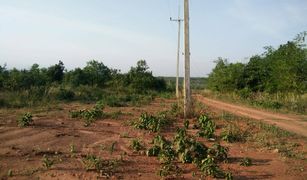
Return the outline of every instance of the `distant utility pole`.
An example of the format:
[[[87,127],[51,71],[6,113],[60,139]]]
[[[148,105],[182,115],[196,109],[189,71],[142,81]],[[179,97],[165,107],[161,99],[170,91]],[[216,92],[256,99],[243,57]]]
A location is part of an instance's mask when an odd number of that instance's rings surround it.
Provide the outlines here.
[[[177,54],[177,58],[176,75],[176,96],[178,100],[179,98],[179,68],[180,52],[180,45],[181,29],[181,23],[183,20],[184,19],[180,19],[180,7],[179,5],[179,9],[178,18],[176,19],[172,19],[174,18],[170,17],[170,21],[173,21],[178,22],[178,39]]]
[[[184,70],[185,68],[184,75],[184,116],[185,118],[189,116],[190,116],[191,110],[191,98],[190,79],[190,47],[189,28],[189,0],[184,0],[184,38],[185,52],[184,50],[185,58],[185,65]]]

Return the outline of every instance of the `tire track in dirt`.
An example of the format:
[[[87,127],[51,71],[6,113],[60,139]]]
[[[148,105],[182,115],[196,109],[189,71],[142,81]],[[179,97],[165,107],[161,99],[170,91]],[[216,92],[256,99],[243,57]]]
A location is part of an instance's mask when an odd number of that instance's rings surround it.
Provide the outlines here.
[[[263,121],[267,123],[275,125],[281,128],[294,133],[307,137],[307,122],[303,120],[303,116],[295,115],[277,114],[277,113],[262,111],[264,110],[257,110],[252,108],[244,107],[238,105],[234,105],[229,103],[222,102],[217,100],[210,99],[202,96],[203,95],[195,95],[196,99],[201,102],[213,108],[225,111],[232,113],[236,115],[242,116],[254,119]]]

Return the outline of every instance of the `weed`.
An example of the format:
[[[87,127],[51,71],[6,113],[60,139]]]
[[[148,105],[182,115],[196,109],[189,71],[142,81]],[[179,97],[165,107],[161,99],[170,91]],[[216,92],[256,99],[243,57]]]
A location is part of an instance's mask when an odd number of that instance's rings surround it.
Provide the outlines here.
[[[106,174],[109,176],[113,174],[115,169],[117,168],[119,162],[115,160],[104,160],[100,158],[95,156],[96,155],[88,155],[82,159],[82,161],[84,165],[86,170],[88,171],[93,170],[102,174]]]
[[[252,160],[250,158],[246,157],[242,159],[240,165],[243,166],[251,166],[252,164]]]
[[[146,153],[147,156],[158,156],[161,150],[161,148],[159,146],[155,145],[154,146],[147,150]]]
[[[223,112],[220,117],[221,119],[226,121],[230,121],[235,119],[235,116],[233,114],[223,111]]]
[[[44,167],[48,169],[52,167],[54,163],[54,160],[51,159],[46,156],[48,155],[44,155],[42,160],[43,164]]]
[[[7,173],[8,178],[9,177],[12,177],[13,176],[13,172],[10,168]]]
[[[233,180],[234,179],[232,173],[230,172],[226,172],[225,175],[225,179],[228,180]]]
[[[115,145],[118,143],[115,141],[111,144],[110,149],[110,154],[112,155],[115,150]]]
[[[242,132],[242,130],[237,126],[233,124],[229,124],[226,128],[224,128],[221,134],[221,136],[222,140],[223,140],[230,143],[236,142],[240,142],[245,140],[246,135],[245,134],[247,133]]]
[[[32,122],[33,124],[33,119],[32,119],[33,117],[31,113],[28,112],[24,114],[23,113],[22,117],[19,118],[17,122],[20,127],[26,127],[30,125]]]
[[[177,166],[172,162],[166,162],[168,163],[163,163],[160,168],[159,171],[159,176],[164,177],[173,176],[173,178],[176,177],[180,176],[182,173],[182,169]]]
[[[72,142],[70,145],[70,153],[75,154],[77,152],[76,147]]]
[[[180,107],[179,103],[173,103],[172,105],[171,103],[171,108],[170,112],[173,116],[178,117],[183,115],[183,110],[181,106]]]
[[[130,147],[135,151],[141,151],[139,150],[143,149],[143,147],[141,143],[138,139],[133,139],[131,142],[131,143]]]
[[[189,129],[189,120],[186,120],[185,119],[184,124],[185,129]]]
[[[107,114],[109,118],[110,117],[112,119],[117,119],[124,114],[123,112],[119,110],[120,111],[117,111],[110,113]]]
[[[120,138],[129,138],[129,134],[126,132],[120,134]]]
[[[101,168],[102,170],[103,164],[102,160],[98,157],[98,158],[94,155],[87,155],[86,157],[82,159],[83,164],[84,164],[87,171],[94,169],[98,171],[99,171]]]
[[[75,111],[71,111],[70,114],[71,118],[82,118],[84,121],[84,126],[88,126],[95,121],[95,120],[100,118],[103,117],[104,113],[103,111],[102,111],[104,107],[103,106],[101,103],[97,103],[92,109],[88,109]]]

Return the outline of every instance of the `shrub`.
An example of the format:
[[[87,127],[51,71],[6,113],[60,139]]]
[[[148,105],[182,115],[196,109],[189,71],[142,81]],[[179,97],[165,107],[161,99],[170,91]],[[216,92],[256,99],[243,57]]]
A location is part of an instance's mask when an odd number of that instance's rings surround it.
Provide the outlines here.
[[[215,178],[222,178],[224,177],[224,173],[223,173],[215,162],[214,158],[209,155],[208,156],[208,157],[201,162],[200,167],[201,172],[206,176],[213,176]]]
[[[28,113],[23,114],[23,116],[19,118],[17,122],[19,126],[24,127],[29,126],[33,121],[32,117],[33,117],[31,113],[27,112]]]
[[[5,99],[1,98],[0,99],[0,108],[3,107],[7,107],[9,105],[7,101]]]
[[[152,132],[158,132],[163,128],[171,122],[166,118],[166,114],[165,113],[161,113],[156,116],[145,113],[142,113],[140,117],[137,121],[133,122],[134,127],[138,129],[142,129],[151,131]]]
[[[133,139],[131,142],[131,143],[130,147],[135,151],[139,151],[144,148],[142,147],[144,146],[142,146],[140,141],[137,139]]]
[[[101,103],[97,103],[92,109],[79,110],[75,111],[71,111],[70,113],[70,117],[73,118],[82,118],[84,120],[85,126],[88,126],[97,119],[98,119],[104,116],[103,108],[104,108],[102,104]]]
[[[228,148],[224,147],[219,144],[215,143],[212,147],[208,149],[208,154],[215,158],[215,160],[220,161],[226,161],[228,156]]]
[[[155,145],[154,146],[147,150],[146,155],[149,156],[158,156],[161,150],[161,148],[159,146]]]
[[[57,99],[62,100],[73,100],[75,96],[75,93],[73,91],[62,88],[61,88],[57,94],[56,97],[57,95]]]
[[[214,122],[206,116],[205,115],[201,115],[198,119],[198,123],[200,127],[200,129],[198,133],[198,134],[200,137],[211,138],[215,135],[214,134],[216,126]]]

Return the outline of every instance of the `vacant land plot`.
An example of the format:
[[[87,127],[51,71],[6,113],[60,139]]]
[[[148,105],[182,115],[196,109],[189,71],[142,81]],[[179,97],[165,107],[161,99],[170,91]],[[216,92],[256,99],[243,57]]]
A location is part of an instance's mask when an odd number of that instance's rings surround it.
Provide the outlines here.
[[[201,143],[210,148],[217,143],[228,149],[226,158],[216,164],[226,173],[224,178],[245,179],[303,179],[307,177],[306,168],[306,139],[284,131],[273,126],[242,118],[217,110],[206,107],[196,102],[196,117],[189,119],[189,123],[179,116],[173,115],[171,124],[156,130],[151,127],[136,126],[135,123],[143,113],[153,114],[174,109],[175,99],[157,99],[148,105],[140,107],[105,107],[103,115],[86,126],[82,118],[72,118],[70,112],[93,108],[93,104],[81,104],[77,103],[63,104],[49,108],[25,109],[0,109],[0,178],[5,179],[94,179],[101,178],[124,179],[161,179],[160,175],[169,178],[200,179],[210,179],[215,175],[202,171],[207,168],[199,168],[187,160],[182,163],[181,159],[174,158],[173,162],[178,171],[171,168],[167,169],[158,157],[151,157],[148,150],[153,146],[152,141],[159,134],[167,140],[172,140],[177,128],[187,128],[186,133]],[[209,138],[201,136],[198,118],[203,113],[214,122],[215,126],[214,134]],[[33,123],[27,127],[19,127],[16,121],[19,115],[29,111],[33,114]]]

